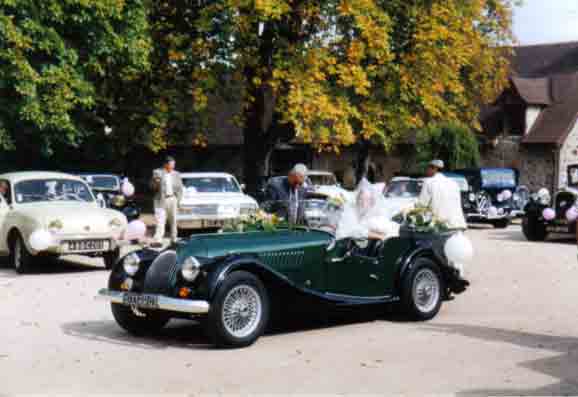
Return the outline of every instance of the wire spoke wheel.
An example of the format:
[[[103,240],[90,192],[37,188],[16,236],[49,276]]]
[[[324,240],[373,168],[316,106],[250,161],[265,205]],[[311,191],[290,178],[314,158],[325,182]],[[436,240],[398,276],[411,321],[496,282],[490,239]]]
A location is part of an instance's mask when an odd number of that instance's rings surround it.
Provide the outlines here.
[[[260,323],[262,312],[262,305],[261,298],[257,289],[249,285],[242,284],[235,287],[230,290],[225,297],[222,308],[222,322],[226,331],[236,338],[243,338],[253,333]]]
[[[412,291],[413,299],[418,310],[424,313],[428,313],[435,309],[440,298],[440,284],[438,276],[430,269],[424,268],[417,272],[414,279],[414,283]]]

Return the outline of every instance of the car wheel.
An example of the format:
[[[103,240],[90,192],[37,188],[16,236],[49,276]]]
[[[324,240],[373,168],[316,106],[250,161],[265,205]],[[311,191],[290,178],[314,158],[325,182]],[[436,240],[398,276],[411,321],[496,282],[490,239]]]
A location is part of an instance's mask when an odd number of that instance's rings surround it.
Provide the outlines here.
[[[29,252],[25,244],[23,239],[19,233],[16,233],[10,242],[10,254],[9,259],[10,263],[17,273],[22,274],[28,273],[32,270],[34,259],[33,255]]]
[[[436,316],[441,307],[444,294],[444,287],[438,266],[434,262],[427,258],[417,258],[404,280],[402,290],[402,304],[405,312],[414,319],[420,321],[428,320]]]
[[[103,256],[103,260],[105,265],[105,269],[110,270],[111,270],[118,261],[120,256],[120,250],[121,249],[117,248],[115,250],[106,252]]]
[[[116,321],[120,326],[131,334],[138,336],[149,335],[154,334],[161,330],[168,322],[171,318],[165,313],[153,310],[140,310],[135,307],[127,306],[115,303],[111,303],[112,314]]]
[[[256,341],[264,331],[268,322],[269,310],[269,302],[266,290],[261,281],[252,274],[244,271],[238,271],[230,274],[223,282],[214,298],[205,324],[207,333],[212,342],[219,347],[241,347],[250,345]]]
[[[505,219],[501,219],[494,221],[493,221],[492,225],[493,223],[494,228],[500,229],[504,229],[508,227],[510,223],[510,220],[507,218],[503,218]]]
[[[536,217],[529,216],[525,216],[522,221],[522,230],[524,235],[528,241],[545,241],[548,234],[546,228],[544,224],[538,221]]]

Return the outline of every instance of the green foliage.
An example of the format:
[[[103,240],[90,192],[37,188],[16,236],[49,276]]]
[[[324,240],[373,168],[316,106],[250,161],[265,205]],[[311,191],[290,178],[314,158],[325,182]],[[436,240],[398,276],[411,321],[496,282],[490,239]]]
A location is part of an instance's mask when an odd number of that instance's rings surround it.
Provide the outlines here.
[[[455,169],[479,166],[480,159],[479,144],[474,132],[469,128],[463,125],[452,123],[445,123],[431,126],[418,131],[415,144],[417,166],[425,170],[427,163],[433,159],[440,159],[444,160],[447,169]]]
[[[77,144],[97,129],[104,130],[104,124],[98,113],[101,103],[115,104],[109,101],[106,88],[107,82],[112,77],[129,80],[149,69],[150,42],[145,4],[140,0],[0,0],[0,146],[10,149],[17,140],[37,140],[49,154],[54,144]]]

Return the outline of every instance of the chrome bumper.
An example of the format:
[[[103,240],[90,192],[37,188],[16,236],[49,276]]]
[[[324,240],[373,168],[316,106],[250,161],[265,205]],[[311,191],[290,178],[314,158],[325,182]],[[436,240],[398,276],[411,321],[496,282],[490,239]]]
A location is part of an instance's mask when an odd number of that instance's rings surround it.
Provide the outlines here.
[[[161,295],[156,295],[158,302],[158,306],[155,310],[162,310],[185,313],[196,314],[205,314],[209,312],[210,306],[208,302],[199,300],[191,300],[171,298]],[[100,289],[96,298],[101,300],[119,304],[123,304],[123,299],[126,292],[118,291],[107,289]]]

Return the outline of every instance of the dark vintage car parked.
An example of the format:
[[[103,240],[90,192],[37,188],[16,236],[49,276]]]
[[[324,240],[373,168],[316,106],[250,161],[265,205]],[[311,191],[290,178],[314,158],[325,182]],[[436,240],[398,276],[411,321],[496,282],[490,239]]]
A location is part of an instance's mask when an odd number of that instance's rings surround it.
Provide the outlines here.
[[[578,204],[578,164],[572,164],[567,167],[567,186],[556,192],[552,198],[547,188],[542,188],[536,193],[530,196],[530,199],[525,208],[525,213],[522,222],[522,229],[525,236],[529,241],[544,241],[550,233],[576,235],[576,221],[569,221],[567,218],[567,211]],[[550,209],[554,214],[553,219],[544,219],[544,209]]]
[[[331,233],[304,228],[271,231],[198,235],[159,252],[146,248],[128,255],[118,262],[110,275],[108,287],[99,291],[99,297],[110,302],[113,316],[121,327],[133,334],[147,334],[160,330],[172,318],[200,319],[213,343],[219,346],[237,347],[252,344],[264,332],[272,315],[288,316],[295,312],[311,310],[316,313],[333,308],[397,303],[416,320],[427,320],[436,316],[444,301],[465,290],[468,284],[444,256],[444,245],[451,233],[431,235],[404,230],[399,237],[383,241],[356,241],[349,239],[336,241]]]
[[[129,222],[140,217],[140,211],[134,200],[124,195],[121,186],[121,177],[114,174],[79,174],[79,176],[85,180],[89,184],[98,200],[102,200],[103,205],[107,208],[115,209],[123,213],[127,218]]]
[[[466,217],[468,222],[479,223],[487,223],[491,224],[496,228],[504,228],[508,226],[511,220],[516,214],[518,207],[516,203],[516,194],[518,187],[518,172],[510,168],[480,168],[476,169],[466,169],[454,171],[455,174],[463,175],[467,179],[470,189],[468,196],[468,205],[464,207]]]

